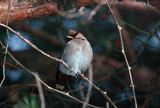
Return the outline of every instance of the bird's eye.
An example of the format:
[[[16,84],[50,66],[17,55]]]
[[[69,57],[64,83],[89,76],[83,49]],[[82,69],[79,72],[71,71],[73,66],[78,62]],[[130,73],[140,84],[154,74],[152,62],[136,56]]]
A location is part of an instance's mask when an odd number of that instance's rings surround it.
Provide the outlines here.
[[[70,41],[76,37],[68,36],[66,36],[66,40],[67,42]]]

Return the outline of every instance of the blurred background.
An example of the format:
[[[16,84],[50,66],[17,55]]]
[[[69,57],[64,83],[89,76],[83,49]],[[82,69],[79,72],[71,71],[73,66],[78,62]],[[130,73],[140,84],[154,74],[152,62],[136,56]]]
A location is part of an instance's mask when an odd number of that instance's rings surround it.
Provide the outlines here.
[[[59,58],[67,41],[65,36],[67,36],[68,30],[75,30],[81,32],[88,40],[91,44],[94,53],[93,68],[93,82],[104,91],[107,91],[108,95],[119,108],[134,108],[133,98],[130,86],[130,81],[128,71],[125,60],[121,51],[121,45],[119,33],[115,22],[107,6],[99,4],[99,0],[91,1],[93,0],[55,0],[60,11],[67,14],[59,15],[48,15],[22,21],[14,21],[8,25],[21,34],[45,52],[55,57]],[[130,8],[122,4],[131,2],[133,1],[127,0],[109,0],[111,3],[115,1],[119,5],[112,5],[118,8],[117,9],[113,8],[115,14],[118,21],[123,28],[122,32],[126,54],[128,58],[129,63],[132,68],[133,81],[135,85],[136,95],[139,108],[160,108],[160,41],[160,12],[148,10],[148,8],[144,9],[138,6],[134,8]],[[40,100],[37,89],[35,79],[32,75],[26,72],[21,68],[7,55],[7,59],[5,64],[6,72],[6,78],[0,90],[0,108],[40,108]],[[0,27],[0,40],[6,45],[8,42],[8,49],[14,56],[18,60],[29,69],[39,73],[40,78],[49,85],[53,87],[55,79],[55,73],[59,63],[52,60],[44,56],[32,48],[15,34],[9,31],[10,38],[7,37],[6,29]],[[43,91],[45,98],[46,108],[78,108],[82,105],[65,96],[50,91],[44,87]],[[97,92],[93,88],[89,103],[101,107],[106,107],[105,99]],[[160,2],[155,0],[132,0],[141,3],[148,7],[150,6],[157,10],[160,10]],[[88,83],[82,80],[77,91],[81,93],[81,94],[78,98],[83,100],[88,88]],[[0,53],[0,81],[3,77],[3,70],[4,50],[1,46]],[[94,15],[90,14],[94,11]],[[112,108],[111,104],[109,108]]]

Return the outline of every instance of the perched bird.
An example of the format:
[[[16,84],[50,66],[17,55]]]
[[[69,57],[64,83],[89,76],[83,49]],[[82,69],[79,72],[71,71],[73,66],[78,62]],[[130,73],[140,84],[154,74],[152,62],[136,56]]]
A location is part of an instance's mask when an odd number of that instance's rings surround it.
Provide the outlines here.
[[[58,70],[56,74],[56,88],[61,90],[72,89],[70,88],[75,88],[76,82],[77,84],[79,79],[79,74],[84,74],[87,70],[89,67],[91,63],[93,58],[93,54],[91,46],[87,39],[81,33],[71,30],[69,32],[69,36],[66,36],[71,39],[66,45],[64,49],[64,51],[62,55],[61,54],[61,58],[66,64],[67,62],[68,67],[66,67],[62,64],[60,62]]]

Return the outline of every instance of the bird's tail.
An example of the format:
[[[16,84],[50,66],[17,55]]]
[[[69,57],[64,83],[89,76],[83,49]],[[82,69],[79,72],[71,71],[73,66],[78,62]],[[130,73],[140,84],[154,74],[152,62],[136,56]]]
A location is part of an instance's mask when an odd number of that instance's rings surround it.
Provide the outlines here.
[[[68,85],[73,78],[71,77],[73,76],[70,76],[66,75],[59,71],[56,73],[56,81],[55,88],[58,89],[62,91],[69,91]]]

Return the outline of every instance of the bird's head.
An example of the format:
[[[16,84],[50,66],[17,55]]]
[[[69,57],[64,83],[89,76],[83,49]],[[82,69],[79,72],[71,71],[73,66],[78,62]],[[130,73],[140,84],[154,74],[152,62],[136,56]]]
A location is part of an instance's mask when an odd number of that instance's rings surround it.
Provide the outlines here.
[[[82,34],[78,32],[73,30],[69,30],[68,35],[69,36],[65,36],[71,40],[74,39],[79,39],[86,40],[86,39]]]

